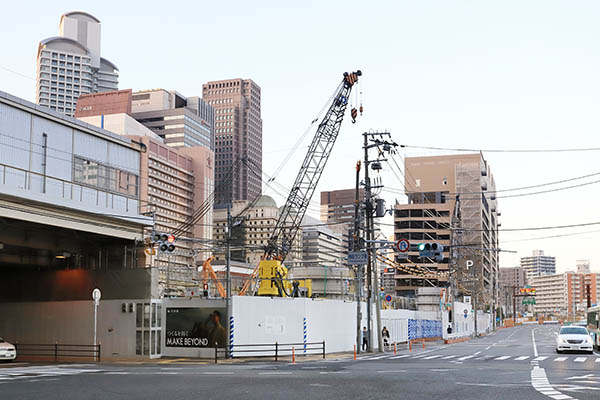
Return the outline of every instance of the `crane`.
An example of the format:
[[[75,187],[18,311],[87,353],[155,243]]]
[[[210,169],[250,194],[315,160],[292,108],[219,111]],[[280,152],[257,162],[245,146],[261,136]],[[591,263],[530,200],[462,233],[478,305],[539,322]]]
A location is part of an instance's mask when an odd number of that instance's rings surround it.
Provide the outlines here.
[[[310,283],[298,281],[293,284],[285,280],[288,271],[282,264],[291,248],[307,209],[330,155],[338,135],[350,97],[351,90],[362,74],[361,70],[343,74],[343,79],[335,91],[332,103],[318,127],[285,204],[280,213],[273,231],[265,247],[265,251],[261,260],[241,289],[240,295],[244,295],[250,286],[251,282],[258,276],[260,280],[258,295],[278,296],[288,296],[297,294],[300,286],[307,288],[310,294]],[[352,107],[351,114],[354,123],[358,111]]]

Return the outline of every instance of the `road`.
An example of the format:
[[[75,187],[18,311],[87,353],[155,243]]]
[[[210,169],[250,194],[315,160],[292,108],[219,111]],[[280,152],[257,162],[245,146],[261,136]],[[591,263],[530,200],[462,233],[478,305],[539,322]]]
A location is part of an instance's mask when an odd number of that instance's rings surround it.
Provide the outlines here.
[[[486,337],[451,345],[440,345],[393,353],[361,355],[356,361],[346,356],[335,359],[292,363],[286,362],[248,362],[228,364],[193,363],[101,364],[79,364],[35,365],[24,363],[7,364],[0,366],[0,399],[167,399],[171,400],[190,399],[336,399],[341,398],[364,399],[515,399],[598,399],[600,395],[600,354],[555,354],[554,349],[555,335],[559,327],[555,325],[506,328]]]

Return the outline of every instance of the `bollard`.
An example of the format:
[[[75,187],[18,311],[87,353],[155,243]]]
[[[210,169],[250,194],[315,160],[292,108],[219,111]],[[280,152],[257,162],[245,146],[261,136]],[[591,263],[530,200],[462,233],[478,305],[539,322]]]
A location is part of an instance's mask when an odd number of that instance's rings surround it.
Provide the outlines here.
[[[422,348],[425,349],[426,348],[425,345],[425,340],[423,340],[422,343]]]
[[[217,364],[218,360],[218,350],[217,343],[215,343],[214,352],[214,363]]]
[[[295,349],[292,345],[292,362],[294,365],[295,361]]]
[[[354,354],[353,359],[356,360],[357,360],[357,352],[356,343],[354,346]]]
[[[394,355],[398,354],[397,353],[397,345],[395,341],[394,343]]]
[[[412,352],[412,341],[409,341],[409,351]]]
[[[278,361],[278,342],[275,342],[275,361]]]

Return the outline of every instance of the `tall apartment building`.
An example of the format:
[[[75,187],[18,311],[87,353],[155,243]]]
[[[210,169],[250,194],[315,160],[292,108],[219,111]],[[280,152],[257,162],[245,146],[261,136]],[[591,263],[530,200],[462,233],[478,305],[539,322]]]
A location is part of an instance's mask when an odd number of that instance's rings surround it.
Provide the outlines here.
[[[81,96],[77,104],[77,118],[92,125],[96,125],[120,135],[125,136],[139,144],[146,150],[141,157],[140,191],[141,211],[145,213],[154,212],[154,227],[156,231],[168,233],[182,226],[193,216],[195,211],[210,195],[214,189],[213,152],[206,146],[182,147],[175,148],[168,146],[161,137],[135,120],[130,114],[132,94],[131,90],[122,90]],[[197,264],[210,256],[209,250],[192,254],[193,243],[189,239],[212,240],[212,208],[207,214],[191,225],[186,227],[178,237],[176,244],[179,251],[173,256],[157,255],[151,263],[153,267],[159,267],[159,283],[165,284],[168,279],[170,289],[176,288],[182,291],[188,286],[197,286]]]
[[[520,262],[521,267],[525,269],[527,275],[527,279],[530,280],[534,277],[548,275],[552,275],[556,274],[556,262],[555,257],[544,255],[544,250],[535,250],[532,252],[532,256],[526,257],[521,257]]]
[[[252,201],[262,193],[262,129],[261,106],[261,89],[252,79],[230,79],[209,82],[203,85],[203,99],[215,109],[215,165],[216,171],[215,179],[218,184],[231,178],[231,182],[218,189],[216,195],[216,203],[225,204],[235,200],[245,200]],[[239,165],[238,170],[233,170],[235,165]],[[236,161],[244,158],[244,162]]]
[[[584,312],[587,307],[587,287],[589,284],[590,290],[590,305],[596,305],[600,296],[600,274],[590,273],[567,272],[562,274],[557,274],[534,276],[531,278],[530,285],[536,289],[536,304],[533,309],[536,312],[565,317],[573,317]]]
[[[514,287],[521,288],[525,286],[527,282],[527,277],[525,269],[522,267],[519,266],[515,267],[499,268],[500,278],[500,282],[502,286],[509,287]]]
[[[577,273],[586,274],[587,274],[591,273],[590,266],[590,260],[576,260],[576,267]]]
[[[132,96],[131,116],[161,137],[169,147],[184,147],[203,146],[215,151],[215,144],[214,126],[215,112],[213,107],[208,104],[198,96],[186,97],[175,91],[169,91],[162,89],[154,89],[135,92]]]
[[[434,272],[448,271],[449,253],[440,264],[418,257],[418,244],[422,242],[436,242],[446,246],[450,245],[452,216],[455,208],[456,193],[460,193],[460,223],[456,221],[464,230],[457,238],[457,243],[469,244],[471,248],[459,248],[459,257],[456,261],[460,272],[458,278],[470,281],[457,287],[459,294],[478,293],[479,304],[491,304],[497,302],[499,294],[499,268],[497,248],[498,239],[497,234],[499,212],[495,195],[495,183],[488,164],[481,154],[458,155],[423,157],[406,157],[405,162],[405,189],[408,199],[408,204],[395,204],[394,223],[395,240],[408,239],[411,243],[408,261],[426,268]],[[426,279],[397,269],[396,276],[396,295],[414,296],[417,288],[424,286],[448,286],[448,279],[444,277],[437,279]],[[467,271],[465,263],[467,259],[473,261],[473,267]],[[405,259],[397,257],[397,261],[403,263]]]
[[[87,13],[78,11],[62,14],[59,25],[59,36],[47,38],[41,41],[38,46],[37,57],[36,92],[36,103],[69,116],[74,116],[77,98],[83,94],[109,91],[118,89],[118,68],[112,63],[101,56],[101,23],[97,18]]]
[[[346,248],[341,234],[336,233],[328,227],[323,225],[318,219],[309,216],[305,216],[302,222],[302,261],[293,267],[293,277],[297,279],[306,278],[312,280],[312,291],[315,296],[322,297],[342,299],[346,297],[351,287],[350,283],[352,279],[349,269],[346,264]]]

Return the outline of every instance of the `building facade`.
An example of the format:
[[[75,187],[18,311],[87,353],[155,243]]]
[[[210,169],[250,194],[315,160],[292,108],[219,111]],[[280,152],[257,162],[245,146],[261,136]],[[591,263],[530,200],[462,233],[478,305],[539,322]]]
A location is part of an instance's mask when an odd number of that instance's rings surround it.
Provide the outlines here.
[[[511,287],[521,288],[525,286],[527,282],[527,277],[525,269],[523,267],[517,266],[518,267],[499,268],[500,276],[500,282],[502,286]]]
[[[479,154],[424,157],[406,157],[405,162],[405,189],[408,199],[408,204],[396,204],[394,213],[395,233],[395,240],[406,239],[410,241],[411,246],[406,258],[397,257],[398,262],[406,262],[424,267],[433,272],[448,272],[450,254],[446,251],[443,261],[438,263],[428,259],[419,259],[417,245],[422,242],[438,242],[446,247],[451,244],[452,226],[464,229],[456,231],[455,245],[469,244],[465,247],[458,247],[451,262],[455,264],[457,281],[456,294],[478,295],[479,304],[497,304],[499,295],[499,270],[497,246],[498,240],[497,234],[499,213],[495,193],[495,184],[488,162]],[[423,286],[437,286],[444,287],[449,284],[448,278],[441,275],[438,279],[427,279],[399,270],[396,276],[396,294],[406,296],[414,295],[417,288]],[[460,201],[455,211],[456,194],[460,194]],[[466,260],[472,261],[473,265],[467,269]],[[452,218],[457,210],[458,218]]]
[[[293,267],[293,279],[312,279],[312,292],[314,296],[319,297],[343,299],[354,294],[350,292],[352,287],[351,283],[352,277],[350,270],[347,266],[346,249],[342,235],[334,232],[329,227],[322,225],[319,220],[305,215],[302,225],[302,261]]]
[[[229,79],[209,82],[203,85],[203,99],[215,109],[215,160],[216,182],[225,182],[217,188],[216,200],[218,204],[226,204],[234,200],[245,200],[252,201],[262,193],[262,128],[261,105],[261,89],[252,79]]]
[[[588,302],[588,285],[589,287],[589,304],[592,306],[597,305],[600,297],[600,275],[595,273],[587,273],[568,272],[561,274],[556,274],[535,276],[531,278],[530,285],[536,289],[536,303],[534,307],[535,312],[554,315],[565,318],[574,318],[583,314],[587,308]]]
[[[169,91],[162,89],[153,89],[132,93],[132,117],[161,137],[169,147],[183,147],[204,146],[214,151],[215,147],[214,124],[214,108],[198,97],[186,97],[175,91]]]
[[[275,202],[270,196],[262,195],[253,203],[243,200],[233,201],[231,205],[231,214],[235,222],[231,235],[231,257],[233,261],[245,263],[252,269],[256,267],[264,254],[264,250],[278,220],[280,211]],[[222,205],[215,207],[213,217],[213,236],[215,243],[213,255],[214,255],[216,265],[225,259],[227,215],[227,206]],[[291,250],[288,254],[284,264],[288,267],[298,265],[302,260],[302,229],[300,229],[295,238]]]
[[[41,41],[38,46],[37,57],[36,92],[36,103],[66,115],[73,116],[78,97],[82,94],[118,90],[118,68],[112,63],[101,56],[101,24],[99,20],[88,13],[76,11],[66,13],[61,16],[59,27],[59,36],[47,38]]]
[[[556,274],[556,262],[555,257],[544,255],[544,250],[535,250],[532,252],[532,256],[526,257],[521,257],[520,262],[521,267],[525,270],[527,275],[527,279],[530,280],[534,277],[548,275],[552,275]]]
[[[137,121],[130,115],[132,108],[132,96],[131,89],[111,92],[85,95],[80,98],[77,105],[77,115],[80,120],[106,129],[135,141],[145,149],[140,158],[141,185],[140,190],[141,212],[153,215],[154,231],[165,233],[177,232],[176,253],[172,255],[157,254],[152,260],[152,266],[159,268],[159,283],[163,289],[167,288],[171,292],[184,292],[187,287],[197,285],[197,265],[210,256],[210,252],[206,247],[195,245],[194,240],[198,239],[209,243],[212,239],[212,207],[207,208],[203,216],[196,215],[196,210],[209,198],[214,190],[214,153],[206,146],[182,147],[171,147],[160,136]]]

